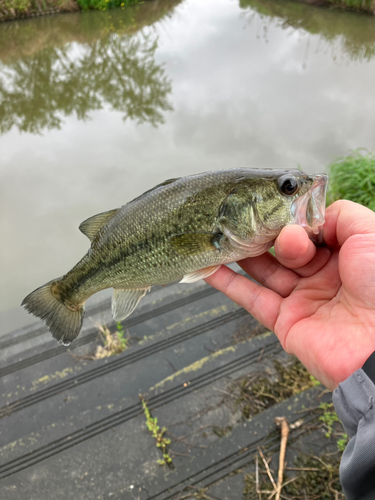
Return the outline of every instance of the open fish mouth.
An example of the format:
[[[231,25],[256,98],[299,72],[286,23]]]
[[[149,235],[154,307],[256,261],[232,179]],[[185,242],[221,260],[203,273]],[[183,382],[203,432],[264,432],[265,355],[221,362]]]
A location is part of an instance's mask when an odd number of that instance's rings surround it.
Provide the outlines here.
[[[329,178],[326,174],[317,174],[314,178],[313,184],[308,192],[294,201],[292,207],[292,212],[295,219],[295,223],[304,227],[310,238],[316,245],[323,245],[323,233],[322,229],[325,221],[325,216],[326,196]]]

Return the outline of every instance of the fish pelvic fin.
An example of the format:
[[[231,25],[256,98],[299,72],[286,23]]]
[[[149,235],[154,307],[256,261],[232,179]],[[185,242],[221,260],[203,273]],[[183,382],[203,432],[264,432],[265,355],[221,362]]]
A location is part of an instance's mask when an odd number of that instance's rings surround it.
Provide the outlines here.
[[[112,299],[112,313],[114,321],[120,321],[124,319],[130,315],[134,310],[137,306],[139,302],[145,295],[149,291],[151,287],[145,287],[147,288],[133,289],[126,289],[114,288]]]
[[[50,282],[38,288],[28,295],[23,301],[21,305],[30,313],[39,318],[44,320],[53,337],[61,344],[68,346],[78,336],[82,326],[84,311],[84,305],[77,306],[69,305],[59,297],[58,288],[59,279]]]

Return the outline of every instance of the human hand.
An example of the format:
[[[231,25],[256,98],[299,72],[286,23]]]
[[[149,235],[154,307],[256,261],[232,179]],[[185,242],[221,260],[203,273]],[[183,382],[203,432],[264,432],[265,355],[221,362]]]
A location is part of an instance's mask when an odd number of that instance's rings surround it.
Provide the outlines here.
[[[268,252],[258,257],[245,259],[239,262],[244,271],[256,280],[258,284],[224,266],[205,280],[211,285],[224,293],[235,302],[247,310],[264,325],[275,333],[286,351],[297,356],[310,372],[327,387],[332,390],[361,366],[375,349],[375,213],[359,204],[341,200],[326,209],[326,222],[323,229],[323,236],[327,247],[317,249],[310,240],[302,227],[294,225],[285,227],[275,242],[276,259]]]

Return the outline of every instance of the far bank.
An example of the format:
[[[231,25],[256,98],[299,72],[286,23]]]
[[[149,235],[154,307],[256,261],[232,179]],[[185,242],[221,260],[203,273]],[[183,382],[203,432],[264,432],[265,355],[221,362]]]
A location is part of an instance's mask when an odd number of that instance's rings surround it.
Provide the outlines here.
[[[83,10],[100,10],[104,11],[109,9],[118,8],[122,9],[145,2],[139,0],[0,0],[0,22],[33,17],[69,12],[75,12]],[[297,1],[314,5],[324,8],[347,10],[371,15],[375,15],[375,0],[295,0]],[[157,2],[157,0],[144,0],[147,1],[153,1]]]

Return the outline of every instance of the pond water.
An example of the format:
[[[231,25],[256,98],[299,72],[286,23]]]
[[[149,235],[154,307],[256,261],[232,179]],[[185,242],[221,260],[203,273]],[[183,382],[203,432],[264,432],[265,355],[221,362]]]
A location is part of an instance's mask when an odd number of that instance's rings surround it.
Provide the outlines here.
[[[209,170],[244,166],[290,168],[300,165],[305,171],[322,172],[333,159],[359,147],[373,149],[375,145],[375,18],[317,8],[300,3],[257,0],[156,0],[122,10],[68,14],[0,25],[0,153],[1,253],[0,326],[1,334],[33,321],[19,306],[24,296],[38,286],[67,272],[87,251],[88,241],[78,230],[79,223],[94,214],[120,206],[164,179]]]

